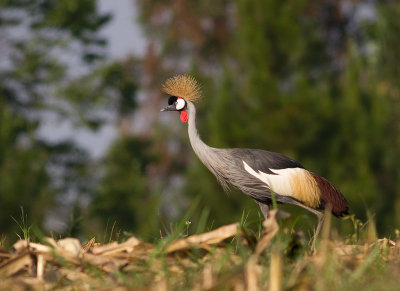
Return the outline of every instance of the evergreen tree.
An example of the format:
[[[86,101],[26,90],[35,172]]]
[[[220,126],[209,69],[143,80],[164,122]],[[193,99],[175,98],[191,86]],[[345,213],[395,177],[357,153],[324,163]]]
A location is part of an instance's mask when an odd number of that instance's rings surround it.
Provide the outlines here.
[[[67,84],[72,73],[69,69],[68,58],[75,59],[83,67],[94,66],[96,61],[104,55],[103,48],[106,42],[98,35],[98,31],[109,19],[109,15],[100,15],[97,11],[97,0],[74,1],[57,1],[0,1],[0,33],[2,37],[0,44],[1,55],[0,70],[0,222],[0,233],[13,242],[14,234],[20,231],[11,216],[20,221],[20,206],[23,208],[30,224],[40,224],[55,202],[54,197],[64,195],[69,191],[83,191],[84,187],[82,168],[86,161],[86,155],[70,141],[62,141],[56,144],[50,142],[38,134],[46,115],[53,114],[61,118],[60,109],[69,107],[70,102],[65,97],[55,98],[55,93],[60,84]]]
[[[379,228],[389,232],[396,228],[400,222],[400,169],[398,166],[400,158],[400,120],[400,87],[398,81],[400,77],[399,55],[400,41],[396,36],[397,32],[400,28],[400,4],[395,1],[384,1],[377,6],[377,20],[375,25],[369,27],[370,36],[372,40],[368,48],[372,50],[371,57],[368,61],[368,81],[370,94],[373,95],[373,100],[380,100],[380,102],[385,102],[386,106],[381,117],[381,123],[384,124],[384,130],[381,131],[379,136],[375,137],[381,146],[380,151],[373,153],[375,158],[373,165],[375,171],[375,175],[379,180],[379,189],[375,195],[374,208],[376,215]]]
[[[260,1],[239,0],[222,2],[210,12],[204,13],[199,3],[180,1],[184,9],[167,3],[161,6],[152,1],[139,1],[145,21],[166,11],[171,16],[154,23],[148,21],[145,25],[152,34],[152,39],[161,45],[160,59],[168,59],[164,67],[176,73],[182,71],[182,64],[190,64],[202,82],[205,99],[198,107],[199,130],[203,139],[212,146],[263,148],[283,153],[300,161],[309,169],[326,177],[341,189],[350,202],[352,210],[358,217],[366,218],[367,212],[376,213],[379,230],[386,231],[383,225],[391,220],[399,204],[398,167],[393,166],[398,163],[398,100],[398,46],[394,35],[398,28],[398,3],[387,1],[376,6],[370,6],[376,17],[362,21],[358,13],[368,1],[347,2],[347,7],[333,1],[282,1],[274,0]],[[202,196],[203,206],[210,208],[210,217],[218,224],[225,223],[232,217],[238,218],[249,200],[235,193],[228,197],[221,195],[221,189],[203,166],[194,158],[186,176],[187,183],[182,195]],[[211,41],[218,28],[225,27],[223,40],[218,47]],[[179,28],[177,23],[186,23]]]
[[[111,147],[104,160],[105,173],[100,182],[98,192],[93,201],[91,207],[93,214],[100,219],[103,231],[106,225],[114,225],[115,229],[132,232],[136,235],[148,236],[157,233],[157,225],[158,221],[157,210],[158,202],[155,196],[151,195],[150,186],[146,177],[148,165],[154,158],[150,152],[150,145],[148,141],[136,137],[122,136],[115,141]]]

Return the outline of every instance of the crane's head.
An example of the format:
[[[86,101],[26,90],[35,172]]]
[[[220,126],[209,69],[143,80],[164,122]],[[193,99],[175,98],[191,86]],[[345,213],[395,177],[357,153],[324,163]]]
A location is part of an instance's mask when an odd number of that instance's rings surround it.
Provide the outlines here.
[[[173,77],[166,80],[162,87],[162,91],[170,95],[167,106],[160,111],[176,111],[180,112],[180,118],[182,122],[187,122],[188,118],[188,115],[186,111],[187,107],[187,102],[194,102],[201,98],[201,88],[197,81],[192,77],[188,75],[178,75]]]

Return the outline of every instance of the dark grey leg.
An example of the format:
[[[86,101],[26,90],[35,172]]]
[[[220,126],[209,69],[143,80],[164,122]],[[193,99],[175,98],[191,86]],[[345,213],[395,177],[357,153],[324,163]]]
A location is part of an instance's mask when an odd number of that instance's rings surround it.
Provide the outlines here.
[[[313,238],[311,246],[311,251],[314,252],[315,250],[315,246],[316,240],[320,232],[321,231],[325,216],[324,213],[321,212],[317,210],[306,206],[298,202],[296,202],[292,203],[303,208],[309,211],[315,215],[317,216],[318,220],[317,228],[316,229]]]
[[[269,206],[265,204],[263,204],[259,202],[256,203],[259,205],[260,209],[264,216],[264,219],[267,219],[269,212]]]
[[[315,250],[315,245],[316,239],[318,236],[322,228],[322,224],[323,226],[325,216],[324,213],[318,212],[318,214],[315,213],[318,219],[318,224],[314,234],[313,240],[312,244],[311,249],[314,253]]]

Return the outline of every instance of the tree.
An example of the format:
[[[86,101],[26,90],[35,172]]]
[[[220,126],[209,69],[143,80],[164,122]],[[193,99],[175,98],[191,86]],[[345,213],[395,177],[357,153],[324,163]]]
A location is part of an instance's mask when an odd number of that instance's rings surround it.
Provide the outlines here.
[[[108,122],[115,126],[117,135],[106,154],[100,161],[96,162],[94,171],[97,176],[97,182],[91,193],[91,202],[87,210],[88,223],[83,223],[82,227],[92,236],[94,230],[101,236],[113,226],[116,230],[133,232],[137,235],[148,236],[157,232],[158,218],[157,213],[158,199],[152,186],[152,180],[149,169],[156,161],[152,139],[137,135],[132,127],[132,120],[138,105],[137,100],[138,76],[142,66],[141,62],[133,58],[129,58],[106,65],[94,72],[76,80],[73,84],[68,86],[68,95],[75,96],[89,83],[90,92],[86,92],[85,96],[93,96],[87,100],[94,103],[87,107],[99,109],[92,111],[100,113],[107,107],[108,114],[112,113],[113,117]],[[104,121],[100,116],[92,120]]]
[[[97,194],[94,198],[91,207],[93,214],[99,218],[103,229],[107,225],[114,225],[115,229],[132,232],[136,235],[148,236],[157,233],[158,220],[157,211],[158,201],[157,196],[151,194],[146,171],[150,162],[154,159],[149,149],[150,145],[148,141],[136,137],[122,136],[115,141],[104,159],[104,166],[105,173],[100,182]]]
[[[18,220],[21,205],[31,224],[41,224],[49,206],[54,206],[54,198],[74,189],[81,192],[83,184],[81,179],[74,179],[86,161],[86,155],[71,141],[63,141],[53,144],[37,134],[43,123],[45,114],[55,114],[60,117],[60,108],[69,106],[69,100],[63,98],[57,99],[54,93],[59,85],[69,82],[71,72],[68,64],[69,58],[73,59],[78,51],[77,61],[84,66],[93,66],[104,54],[105,41],[98,34],[99,29],[110,19],[110,15],[100,15],[97,11],[97,0],[75,1],[22,1],[1,1],[0,32],[2,39],[0,46],[2,57],[0,68],[0,117],[1,121],[0,170],[1,175],[0,198],[0,228],[3,236],[17,231],[17,225],[12,222],[11,215]]]
[[[326,177],[341,189],[350,202],[352,209],[358,217],[366,218],[368,212],[377,213],[378,230],[387,231],[383,226],[393,218],[399,196],[397,163],[399,158],[395,150],[398,146],[398,107],[396,102],[398,95],[398,63],[396,58],[398,47],[393,33],[397,30],[398,4],[388,1],[370,9],[377,12],[376,18],[361,18],[357,12],[369,1],[352,1],[345,10],[339,2],[325,1],[298,2],[273,0],[261,1],[238,0],[221,2],[215,7],[187,1],[179,1],[179,5],[154,1],[140,1],[144,25],[160,48],[159,59],[164,70],[176,73],[193,71],[204,84],[203,89],[206,100],[198,106],[200,134],[212,146],[265,148],[283,153],[300,161],[309,169]],[[238,218],[246,200],[235,195],[224,197],[214,179],[194,157],[186,172],[186,186],[181,195],[204,197],[202,206],[210,208],[210,216],[217,224],[226,223],[230,216]],[[153,17],[164,14],[169,16],[164,18]],[[190,150],[189,145],[178,153]]]

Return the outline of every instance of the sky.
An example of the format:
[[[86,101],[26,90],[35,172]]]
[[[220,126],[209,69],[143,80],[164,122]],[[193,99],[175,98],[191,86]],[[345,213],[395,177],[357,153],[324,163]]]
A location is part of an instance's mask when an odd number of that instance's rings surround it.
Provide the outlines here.
[[[109,43],[109,49],[110,57],[114,59],[117,58],[121,58],[129,54],[132,54],[141,56],[144,54],[146,43],[145,39],[141,32],[139,25],[136,22],[136,8],[134,0],[117,0],[113,1],[107,0],[99,0],[99,8],[100,12],[110,12],[113,16],[112,20],[103,31],[103,35],[107,36]]]

